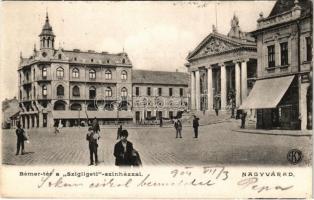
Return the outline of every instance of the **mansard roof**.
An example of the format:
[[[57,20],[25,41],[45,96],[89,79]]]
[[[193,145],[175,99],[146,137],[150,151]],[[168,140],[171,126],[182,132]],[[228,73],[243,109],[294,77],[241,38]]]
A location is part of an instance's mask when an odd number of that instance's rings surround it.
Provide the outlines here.
[[[101,53],[90,50],[88,51],[81,51],[77,49],[73,50],[63,50],[63,52],[69,59],[69,61],[78,62],[91,62],[91,60],[92,58],[94,63],[103,64],[121,64],[130,65],[132,64],[129,58],[128,57],[127,53],[122,53],[112,54],[105,52],[101,52]],[[125,63],[122,62],[123,58],[125,61]],[[101,63],[98,62],[100,61]]]
[[[112,54],[105,52],[96,52],[92,50],[84,51],[82,51],[78,49],[71,50],[57,49],[59,50],[54,50],[53,57],[52,57],[44,61],[49,61],[52,59],[56,59],[57,54],[62,53],[66,58],[67,59],[62,61],[65,61],[77,63],[92,64],[118,65],[120,65],[131,66],[132,64],[129,58],[128,57],[127,53],[120,53]],[[31,57],[27,58],[22,58],[21,56],[20,62],[20,66],[23,66],[28,65],[37,60],[41,60],[40,55],[40,51],[35,51]],[[123,60],[124,58],[124,62],[123,64]]]
[[[268,17],[276,16],[276,15],[289,11],[295,6],[295,1],[297,0],[277,0],[273,8]],[[312,10],[312,1],[310,0],[298,0],[298,4],[301,8],[304,15],[306,11],[311,10]]]
[[[231,37],[221,34],[217,32],[212,32],[191,52],[188,54],[187,59],[188,60],[190,59],[196,55],[203,49],[204,49],[207,44],[213,39],[217,39],[225,44],[227,44],[228,48],[228,50],[237,49],[243,47],[251,48],[255,48],[256,50],[256,44],[255,39],[250,36],[249,33],[245,33],[245,37],[243,39]],[[222,51],[216,53],[220,53],[225,50],[224,48]]]
[[[172,72],[160,71],[140,70],[133,70],[132,73],[132,83],[139,84],[150,84],[169,85],[186,85],[187,87],[189,80],[189,75],[188,73],[180,72]]]

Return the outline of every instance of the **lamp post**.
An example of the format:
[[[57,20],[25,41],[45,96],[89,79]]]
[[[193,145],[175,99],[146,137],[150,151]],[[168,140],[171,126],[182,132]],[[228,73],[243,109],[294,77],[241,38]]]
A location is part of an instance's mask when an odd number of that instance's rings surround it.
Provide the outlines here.
[[[80,119],[80,112],[81,108],[79,108],[78,111],[79,117],[78,126],[80,127],[81,126]]]

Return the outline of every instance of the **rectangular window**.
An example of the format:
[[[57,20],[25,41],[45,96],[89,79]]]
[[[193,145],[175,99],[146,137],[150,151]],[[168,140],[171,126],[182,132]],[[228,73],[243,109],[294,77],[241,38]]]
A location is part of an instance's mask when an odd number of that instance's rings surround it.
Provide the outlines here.
[[[274,67],[275,67],[275,46],[273,45],[269,46],[268,47],[268,66],[269,68]]]
[[[285,42],[280,44],[281,54],[281,66],[289,65],[288,64],[288,44],[289,43]]]
[[[139,96],[139,87],[134,88],[136,89],[135,94],[136,92],[136,96]]]
[[[171,88],[169,88],[169,96],[172,96],[173,94],[173,89]]]
[[[151,117],[151,111],[147,111],[147,118],[150,119]]]
[[[158,96],[162,96],[162,88],[158,88]]]
[[[151,87],[147,87],[147,96],[151,96]]]
[[[169,111],[169,118],[172,119],[173,119],[173,111]]]
[[[180,97],[184,96],[183,95],[183,88],[180,88]]]
[[[47,77],[47,69],[48,68],[44,67],[42,69],[42,77],[45,78]]]
[[[306,37],[306,61],[312,61],[312,41],[311,37]]]

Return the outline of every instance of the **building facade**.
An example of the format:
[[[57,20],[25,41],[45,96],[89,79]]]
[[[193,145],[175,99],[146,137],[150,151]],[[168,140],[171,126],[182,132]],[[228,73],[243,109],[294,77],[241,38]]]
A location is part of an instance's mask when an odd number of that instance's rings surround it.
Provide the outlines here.
[[[167,119],[171,119],[175,117],[179,116],[185,111],[187,111],[188,105],[188,84],[189,78],[187,73],[177,72],[148,71],[144,70],[133,70],[133,76],[132,80],[133,86],[133,115],[134,122],[139,123],[144,123],[147,121],[154,120],[162,118]]]
[[[312,2],[309,0],[288,0],[284,1],[278,0],[275,4],[271,12],[268,17],[264,17],[262,13],[257,21],[257,30],[252,33],[256,39],[257,43],[257,57],[258,55],[257,73],[258,79],[250,95],[240,108],[245,109],[257,109],[257,128],[305,129],[312,127],[312,60],[312,31],[313,27],[312,12]]]
[[[231,107],[238,107],[246,98],[252,88],[257,75],[257,49],[255,39],[251,37],[249,33],[244,32],[240,29],[239,20],[235,15],[231,21],[231,28],[228,34],[224,35],[217,32],[216,28],[213,25],[213,32],[208,35],[187,57],[188,62],[186,65],[190,74],[191,100],[191,109],[197,111],[206,111],[209,113],[216,109],[226,110]]]
[[[39,36],[40,42],[40,47],[38,51],[35,46],[32,56],[25,58],[21,56],[18,70],[19,82],[19,96],[20,118],[21,123],[24,128],[43,127],[51,127],[56,126],[61,122],[63,126],[68,127],[88,124],[95,116],[101,125],[118,121],[123,121],[132,122],[137,115],[138,107],[133,111],[134,94],[133,89],[137,87],[133,85],[133,67],[131,62],[126,53],[111,54],[106,52],[99,53],[91,50],[87,51],[82,51],[78,49],[70,50],[65,50],[61,48],[55,49],[55,37],[47,14],[45,23]],[[135,84],[139,84],[146,87],[144,82],[139,83]],[[183,87],[187,87],[187,80],[186,83]]]
[[[2,128],[13,128],[16,126],[15,121],[17,120],[12,119],[12,116],[14,116],[19,113],[19,107],[18,109],[19,102],[17,98],[15,97],[12,99],[5,99],[2,103]]]

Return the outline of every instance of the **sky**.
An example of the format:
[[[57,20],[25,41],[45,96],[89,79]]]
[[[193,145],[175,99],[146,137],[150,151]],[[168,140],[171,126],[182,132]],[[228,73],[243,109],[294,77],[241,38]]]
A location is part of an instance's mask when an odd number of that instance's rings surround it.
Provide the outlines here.
[[[217,23],[218,33],[227,34],[230,29],[230,22],[234,14],[238,16],[241,29],[246,32],[252,31],[256,29],[259,13],[263,12],[267,17],[276,1],[240,1],[180,2],[171,1],[155,2],[63,2],[39,2],[22,2],[0,2],[1,7],[0,22],[0,56],[1,91],[0,100],[17,96],[18,87],[17,70],[21,51],[24,57],[29,57],[32,53],[35,44],[39,48],[39,35],[45,20],[46,11],[48,12],[50,23],[56,36],[55,49],[61,47],[68,50],[76,49],[85,50],[94,50],[98,52],[106,51],[112,53],[126,52],[131,60],[134,69],[160,70],[167,71],[187,71],[184,66],[188,52],[193,50],[206,36],[212,32],[212,25]]]

